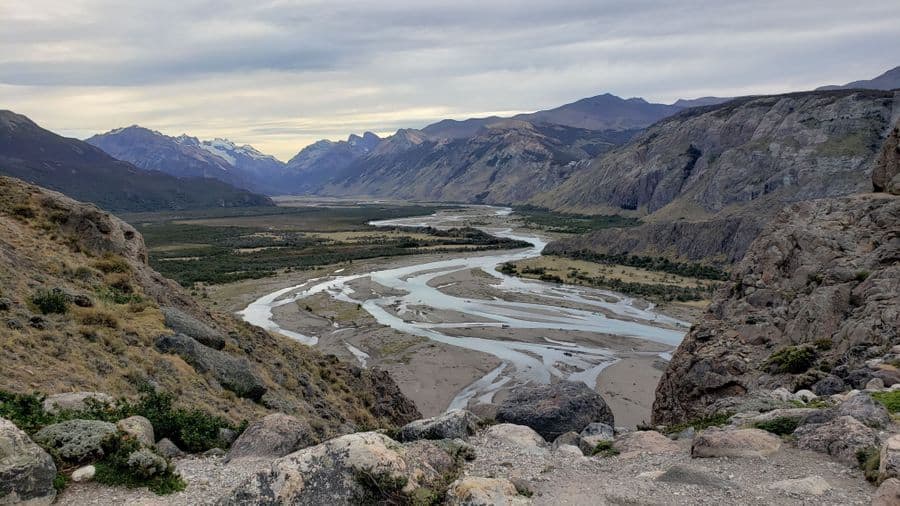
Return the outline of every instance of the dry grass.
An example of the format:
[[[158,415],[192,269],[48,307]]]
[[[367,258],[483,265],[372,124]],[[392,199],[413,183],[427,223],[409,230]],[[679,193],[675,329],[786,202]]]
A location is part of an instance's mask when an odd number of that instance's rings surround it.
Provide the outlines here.
[[[682,287],[694,287],[700,284],[705,284],[710,281],[679,276],[677,275],[625,266],[615,265],[608,265],[548,255],[514,262],[520,272],[526,268],[544,268],[548,274],[558,276],[565,280],[568,273],[574,268],[592,277],[601,276],[617,279],[625,282],[651,284],[658,284]],[[538,277],[537,275],[523,274],[524,277]]]

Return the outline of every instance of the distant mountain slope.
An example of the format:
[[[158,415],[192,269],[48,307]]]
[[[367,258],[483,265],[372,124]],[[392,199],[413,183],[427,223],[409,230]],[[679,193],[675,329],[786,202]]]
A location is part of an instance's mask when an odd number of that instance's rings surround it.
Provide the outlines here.
[[[86,141],[118,159],[129,162],[143,169],[160,171],[179,177],[213,178],[239,187],[256,191],[269,192],[278,188],[278,181],[282,174],[284,164],[273,157],[264,154],[249,146],[238,146],[224,138],[211,141],[201,141],[195,137],[184,135],[177,137],[168,136],[156,131],[135,125],[92,136]]]
[[[892,90],[900,88],[900,65],[872,79],[866,80],[860,80],[848,83],[844,85],[831,85],[818,88],[816,90],[856,89]]]
[[[613,229],[550,244],[548,251],[563,253],[586,249],[606,253],[668,254],[693,260],[733,261],[741,258],[763,223],[775,212],[789,202],[857,193],[868,189],[873,160],[892,125],[892,117],[900,108],[900,98],[891,92],[848,90],[799,93],[736,99],[725,104],[689,110],[655,124],[625,146],[595,160],[557,188],[533,199],[531,203],[565,211],[588,213],[622,212],[643,217],[647,225],[626,230]]]
[[[341,171],[358,159],[371,153],[379,144],[382,140],[372,132],[365,132],[363,136],[351,134],[347,141],[339,141],[321,140],[304,148],[286,163],[286,175],[287,181],[285,186],[290,188],[292,193],[309,193],[317,190],[336,173]]]
[[[0,111],[0,173],[56,190],[78,199],[92,202],[109,211],[145,211],[149,210],[272,205],[271,199],[214,180],[192,179],[180,179],[164,173],[140,169],[129,163],[117,160],[100,149],[78,140],[62,137],[40,127],[26,117],[9,111]]]
[[[536,125],[525,121],[501,120],[481,129],[472,138],[432,140],[421,131],[403,130],[381,142],[371,154],[350,164],[321,189],[320,193],[330,195],[363,195],[413,199],[497,203],[519,202],[556,186],[573,172],[578,163],[605,152],[629,140],[635,131],[592,131],[556,125]]]

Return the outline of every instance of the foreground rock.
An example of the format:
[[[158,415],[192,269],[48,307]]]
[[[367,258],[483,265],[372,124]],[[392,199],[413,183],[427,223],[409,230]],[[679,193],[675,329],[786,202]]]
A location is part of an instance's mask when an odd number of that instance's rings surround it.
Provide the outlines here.
[[[63,460],[73,463],[79,463],[102,457],[104,455],[103,448],[106,443],[117,436],[118,430],[114,424],[106,422],[93,420],[79,420],[75,419],[51,425],[40,430],[34,435],[35,441],[44,447],[49,448]]]
[[[133,438],[146,447],[153,447],[155,443],[154,429],[150,421],[146,418],[142,416],[133,416],[116,422],[116,426],[119,430]]]
[[[451,456],[432,442],[421,441],[408,445],[402,445],[382,434],[367,432],[343,436],[275,460],[268,470],[255,474],[219,500],[220,505],[294,504],[301,505],[347,505],[384,502],[399,495],[412,495],[423,492],[425,487],[434,487],[455,466]]]
[[[884,143],[879,157],[875,164],[872,176],[873,182],[873,187],[876,192],[885,192],[900,196],[900,123],[892,129],[891,133]]]
[[[13,504],[25,502],[36,505],[51,504],[57,494],[53,484],[57,470],[52,458],[11,422],[0,417],[0,504]]]
[[[518,425],[507,423],[501,423],[490,427],[485,431],[488,436],[505,442],[520,449],[534,453],[544,453],[546,450],[546,442],[539,434],[529,427],[522,425]]]
[[[249,457],[268,457],[275,458],[287,455],[316,443],[312,428],[306,423],[294,417],[281,413],[276,413],[267,416],[249,425],[232,445],[226,457],[226,462]]]
[[[900,434],[895,434],[887,439],[883,445],[880,452],[879,471],[879,480],[885,480],[891,478],[896,478],[900,477]]]
[[[691,330],[674,355],[657,388],[652,417],[655,424],[679,423],[711,414],[707,408],[721,398],[746,396],[757,390],[788,386],[793,390],[814,386],[830,374],[849,384],[867,383],[874,373],[865,371],[867,361],[880,356],[900,339],[900,315],[896,301],[900,299],[900,246],[895,235],[900,226],[900,198],[881,193],[843,198],[800,202],[784,209],[755,241],[745,257],[733,270],[733,282],[718,292],[706,315]],[[832,391],[837,380],[817,387],[820,392]]]
[[[432,418],[414,421],[401,428],[397,439],[406,442],[423,439],[435,440],[440,439],[466,439],[475,433],[480,422],[479,418],[467,410],[455,409]]]
[[[49,395],[44,400],[42,406],[45,411],[51,414],[57,414],[62,411],[82,411],[94,405],[112,405],[115,401],[110,395],[99,392],[71,392]]]
[[[508,479],[473,477],[466,477],[455,481],[450,486],[447,493],[446,504],[460,506],[510,506],[531,504],[530,500],[519,494],[514,484]]]
[[[900,504],[900,479],[892,478],[885,481],[880,485],[873,498],[871,506],[895,506]]]
[[[782,480],[769,485],[769,489],[778,490],[790,495],[794,495],[803,497],[814,496],[821,496],[827,493],[832,487],[827,481],[820,476],[811,476],[803,478]]]
[[[850,416],[868,426],[876,429],[885,428],[891,424],[891,418],[889,413],[883,405],[874,400],[867,394],[860,393],[851,397],[837,406],[832,411],[836,417],[845,416]]]
[[[691,455],[696,458],[721,457],[760,457],[770,455],[778,451],[781,446],[781,439],[767,432],[757,429],[726,429],[710,428],[701,432],[694,438],[691,450]]]
[[[220,351],[225,345],[225,340],[220,332],[215,330],[205,323],[183,311],[173,307],[162,307],[165,325],[176,332],[189,336],[204,345]]]
[[[655,431],[637,431],[624,434],[618,437],[613,444],[613,448],[620,452],[624,456],[631,454],[649,453],[656,454],[672,453],[679,452],[680,448],[678,444],[660,433]]]
[[[875,431],[850,416],[841,416],[826,423],[802,425],[794,433],[798,448],[812,450],[831,455],[850,466],[857,466],[859,462],[857,456],[859,452],[879,447],[879,439]]]
[[[532,385],[515,389],[500,406],[497,413],[497,421],[530,426],[547,441],[552,441],[562,434],[571,431],[580,431],[592,422],[601,422],[614,427],[613,415],[602,396],[581,382],[561,381],[550,385]]]

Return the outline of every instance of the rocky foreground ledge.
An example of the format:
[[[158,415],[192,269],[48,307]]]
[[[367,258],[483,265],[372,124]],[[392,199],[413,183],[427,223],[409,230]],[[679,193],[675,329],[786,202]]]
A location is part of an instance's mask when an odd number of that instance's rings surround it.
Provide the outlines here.
[[[305,423],[285,414],[271,414],[249,425],[227,450],[187,456],[167,440],[154,441],[152,427],[139,418],[114,424],[78,419],[44,428],[31,439],[8,421],[0,419],[0,503],[48,504],[54,500],[53,480],[59,470],[76,480],[55,499],[58,504],[192,504],[243,505],[270,504],[391,504],[514,505],[537,504],[782,504],[887,505],[900,504],[900,427],[884,403],[900,390],[874,383],[865,389],[821,397],[809,391],[765,390],[723,409],[717,416],[675,426],[661,426],[630,430],[616,427],[601,398],[570,384],[525,388],[498,407],[497,418],[518,417],[519,423],[485,420],[466,410],[453,410],[434,418],[418,420],[396,430],[352,433],[315,444]],[[136,455],[127,462],[148,472],[174,472],[187,484],[184,490],[160,497],[144,488],[109,487],[92,481],[92,453],[109,447],[96,442],[112,435],[130,442]],[[80,468],[57,468],[50,455],[83,464]]]

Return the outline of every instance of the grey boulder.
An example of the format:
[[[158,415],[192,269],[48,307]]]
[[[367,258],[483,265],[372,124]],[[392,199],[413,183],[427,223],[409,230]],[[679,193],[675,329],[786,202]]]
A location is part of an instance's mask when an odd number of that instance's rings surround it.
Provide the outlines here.
[[[581,382],[561,381],[548,385],[534,385],[522,387],[513,390],[508,398],[499,406],[496,421],[528,426],[535,430],[547,441],[553,441],[559,436],[569,431],[579,431],[592,422],[601,422],[614,427],[613,415],[602,396]]]
[[[222,334],[203,322],[183,311],[172,307],[162,307],[165,325],[176,332],[186,335],[193,338],[202,344],[220,351],[225,345],[225,340]]]
[[[63,460],[74,463],[81,463],[102,457],[104,453],[104,445],[117,436],[118,430],[114,424],[101,421],[76,419],[50,425],[37,432],[34,436],[34,440],[43,447],[50,449]]]
[[[249,457],[266,457],[275,458],[284,456],[317,443],[310,426],[307,423],[296,418],[282,413],[274,413],[252,423],[246,429],[233,443],[226,457],[226,462]]]
[[[45,411],[51,414],[56,414],[62,411],[82,411],[94,405],[106,406],[114,404],[114,400],[110,395],[99,392],[69,392],[50,395],[44,399],[42,406]]]
[[[432,418],[413,421],[401,428],[398,435],[398,439],[403,442],[413,441],[423,439],[433,440],[442,439],[465,439],[474,434],[480,422],[479,418],[468,410],[454,409]]]
[[[874,430],[852,417],[848,416],[841,416],[825,423],[804,425],[796,429],[794,434],[798,448],[816,451],[830,455],[853,467],[859,465],[857,456],[860,451],[879,447],[880,443],[878,436]]]
[[[0,418],[0,504],[14,504],[23,503],[49,505],[55,499],[56,493],[53,483],[57,470],[53,460],[50,455],[36,444],[10,421]]]

